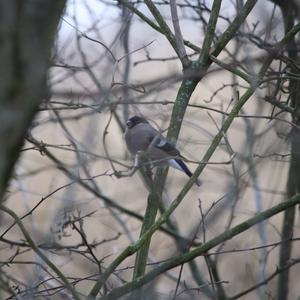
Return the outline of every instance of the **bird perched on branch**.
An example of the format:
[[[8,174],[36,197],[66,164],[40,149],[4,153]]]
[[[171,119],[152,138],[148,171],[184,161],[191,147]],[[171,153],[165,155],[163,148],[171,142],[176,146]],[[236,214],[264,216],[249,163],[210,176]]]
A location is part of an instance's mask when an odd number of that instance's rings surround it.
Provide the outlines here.
[[[183,158],[178,150],[163,137],[161,133],[152,126],[150,124],[146,119],[139,116],[133,116],[127,120],[126,125],[125,135],[125,139],[128,149],[132,155],[142,154],[142,159],[143,163],[148,164],[152,166],[165,166],[167,165],[177,169],[183,172],[190,177],[192,176],[192,173],[184,162]],[[200,186],[200,182],[196,181],[196,185]]]

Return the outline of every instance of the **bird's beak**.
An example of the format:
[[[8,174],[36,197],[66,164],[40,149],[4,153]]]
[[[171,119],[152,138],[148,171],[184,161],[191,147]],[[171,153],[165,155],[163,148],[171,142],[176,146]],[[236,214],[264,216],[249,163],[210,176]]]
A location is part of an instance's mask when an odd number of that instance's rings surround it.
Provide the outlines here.
[[[128,120],[126,123],[127,127],[130,128],[131,128],[133,124],[132,121]]]

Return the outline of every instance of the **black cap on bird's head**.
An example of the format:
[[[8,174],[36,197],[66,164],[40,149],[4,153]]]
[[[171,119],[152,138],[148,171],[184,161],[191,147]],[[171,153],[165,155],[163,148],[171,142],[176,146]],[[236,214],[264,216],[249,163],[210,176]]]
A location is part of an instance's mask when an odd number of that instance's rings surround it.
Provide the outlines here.
[[[137,125],[141,123],[146,123],[147,125],[148,121],[147,120],[141,117],[137,116],[132,116],[134,117],[129,118],[126,123],[126,124],[128,128],[132,128]]]

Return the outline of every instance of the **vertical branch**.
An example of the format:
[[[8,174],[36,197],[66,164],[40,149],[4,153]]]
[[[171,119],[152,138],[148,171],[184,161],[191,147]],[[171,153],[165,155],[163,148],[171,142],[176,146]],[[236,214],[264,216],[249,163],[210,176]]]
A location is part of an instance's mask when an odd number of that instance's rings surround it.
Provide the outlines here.
[[[122,46],[123,46],[125,58],[125,64],[123,72],[123,99],[124,103],[123,108],[123,117],[126,121],[129,117],[129,107],[128,103],[129,99],[129,90],[128,86],[130,73],[131,57],[132,56],[128,55],[130,51],[129,44],[129,39],[131,23],[132,16],[130,10],[124,6],[122,8],[122,16],[123,32],[121,35]]]
[[[185,65],[188,61],[183,44],[183,40],[178,21],[176,6],[176,2],[173,2],[172,14],[173,14],[175,25],[175,31],[177,35],[176,39],[173,34],[157,9],[151,0],[146,0],[145,2],[154,17],[159,25],[163,33],[167,38],[180,58],[182,58],[182,64]],[[163,170],[159,169],[156,174],[154,181],[151,185],[150,193],[148,197],[148,203],[145,215],[145,220],[142,226],[140,237],[154,224],[160,201],[168,170],[167,169]],[[171,119],[171,127],[174,126],[178,129],[176,134],[174,130],[175,135],[172,134],[173,138],[172,141],[177,140],[180,128],[179,124],[181,124],[189,99],[196,86],[198,81],[191,82],[190,80],[184,80],[177,94],[176,104],[173,109],[172,115],[177,117]],[[151,238],[151,235],[146,241],[138,252],[136,257],[135,266],[133,277],[134,278],[144,275],[147,261]],[[180,116],[180,123],[177,122],[179,114]],[[168,136],[169,138],[170,131],[169,129]]]
[[[5,141],[0,148],[0,201],[3,198],[9,181],[12,175],[14,166],[18,158],[26,134],[40,102],[47,97],[47,74],[51,52],[58,24],[66,2],[62,0],[48,1],[19,1],[13,0],[8,2],[4,1],[0,1],[0,10],[1,14],[0,29],[0,63],[1,67],[0,74],[1,79],[0,86],[0,121],[1,125],[0,134],[1,141]]]
[[[291,154],[290,167],[288,175],[287,188],[287,198],[288,198],[296,194],[300,191],[300,178],[299,174],[300,164],[300,131],[297,127],[293,127],[291,134]],[[284,241],[280,247],[279,260],[279,268],[284,268],[290,261],[292,250],[292,241],[289,240],[293,237],[295,214],[295,207],[292,207],[284,211],[284,217],[282,226],[281,239]],[[295,8],[292,1],[279,1],[284,21],[285,29],[285,34],[293,27],[295,20]],[[279,273],[278,280],[278,298],[283,300],[288,299],[289,285],[289,269],[285,269],[283,272]],[[288,86],[289,91],[290,105],[297,110],[300,106],[300,101],[299,97],[300,91],[300,86],[298,80],[291,79]],[[294,36],[287,44],[287,50],[288,56],[291,62],[290,66],[291,70],[294,74],[299,74],[299,69],[293,66],[293,62],[297,61],[297,47]],[[293,117],[293,122],[298,125],[300,125],[299,117]]]
[[[157,189],[153,183],[150,169],[143,170],[143,176],[146,180],[146,184],[149,186],[150,192],[147,201],[147,206],[144,219],[140,233],[140,237],[154,224],[158,209],[158,202],[159,204],[161,194],[159,194]],[[137,278],[144,275],[145,273],[148,257],[149,248],[150,248],[151,237],[149,237],[141,248],[137,253],[135,261],[134,271],[133,275],[133,279]]]

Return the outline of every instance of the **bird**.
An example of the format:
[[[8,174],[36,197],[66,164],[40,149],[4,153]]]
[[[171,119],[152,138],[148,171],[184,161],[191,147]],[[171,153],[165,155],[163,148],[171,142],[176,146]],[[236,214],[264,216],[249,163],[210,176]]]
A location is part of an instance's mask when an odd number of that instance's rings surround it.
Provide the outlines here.
[[[183,172],[190,177],[193,175],[183,160],[185,158],[181,155],[179,150],[175,148],[172,144],[167,141],[165,137],[148,122],[145,118],[136,115],[129,118],[126,123],[125,137],[125,141],[128,149],[131,154],[135,156],[139,153],[143,152],[143,162],[148,163],[152,166],[169,166],[179,170]],[[196,183],[199,187],[201,182],[197,179]]]

